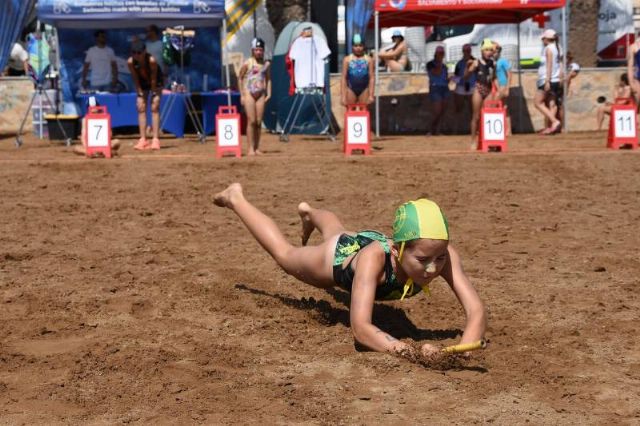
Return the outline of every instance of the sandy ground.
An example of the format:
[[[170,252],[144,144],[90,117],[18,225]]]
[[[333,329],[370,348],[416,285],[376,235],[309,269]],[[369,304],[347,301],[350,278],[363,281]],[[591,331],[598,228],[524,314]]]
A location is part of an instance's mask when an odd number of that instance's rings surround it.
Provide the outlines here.
[[[639,298],[640,150],[606,151],[604,132],[542,138],[534,135],[512,137],[508,154],[480,154],[468,151],[467,138],[437,137],[388,138],[374,143],[373,155],[344,158],[338,144],[318,138],[296,137],[286,145],[267,135],[262,158],[214,159],[212,143],[166,139],[160,153],[136,153],[125,139],[120,158],[90,160],[72,155],[64,146],[30,139],[18,150],[11,139],[0,140],[1,225],[0,230],[0,424],[467,424],[639,424],[640,416],[640,346],[637,329]],[[395,206],[408,199],[427,195],[440,203],[449,218],[452,240],[489,311],[488,348],[455,368],[443,371],[414,364],[391,355],[357,351],[348,326],[348,294],[311,288],[282,273],[230,211],[212,206],[212,195],[232,181],[243,182],[247,197],[272,216],[291,241],[298,242],[299,224],[295,206],[302,200],[334,210],[350,229],[374,228],[389,233]],[[374,323],[400,338],[443,345],[455,343],[464,324],[463,312],[443,280],[435,281],[430,298],[420,295],[405,301],[376,304]]]

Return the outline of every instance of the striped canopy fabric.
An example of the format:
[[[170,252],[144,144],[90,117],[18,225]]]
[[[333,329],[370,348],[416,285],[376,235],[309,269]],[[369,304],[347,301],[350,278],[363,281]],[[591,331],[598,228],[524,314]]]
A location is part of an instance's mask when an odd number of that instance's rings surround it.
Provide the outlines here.
[[[226,41],[228,42],[241,27],[244,23],[255,11],[260,4],[262,0],[227,0],[225,6],[227,24],[227,32]]]

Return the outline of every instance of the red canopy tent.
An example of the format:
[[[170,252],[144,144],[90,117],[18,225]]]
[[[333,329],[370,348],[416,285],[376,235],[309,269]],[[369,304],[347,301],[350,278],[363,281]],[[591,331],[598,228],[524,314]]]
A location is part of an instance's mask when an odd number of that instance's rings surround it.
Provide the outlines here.
[[[376,53],[379,49],[379,27],[445,25],[518,23],[551,10],[564,7],[566,0],[375,0],[374,13],[375,42]],[[376,135],[379,135],[379,95],[376,89]],[[566,52],[566,24],[563,13],[563,23],[562,40]],[[378,67],[376,67],[376,88],[378,83]]]
[[[517,23],[550,10],[560,8],[565,5],[565,0],[376,0],[374,10],[379,16],[379,25],[383,27],[404,26],[447,25],[454,25],[488,23]]]

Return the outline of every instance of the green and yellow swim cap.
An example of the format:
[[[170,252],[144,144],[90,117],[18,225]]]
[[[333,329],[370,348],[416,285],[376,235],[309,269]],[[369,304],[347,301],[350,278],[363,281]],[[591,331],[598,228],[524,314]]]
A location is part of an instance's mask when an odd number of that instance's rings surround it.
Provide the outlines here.
[[[426,199],[419,199],[404,203],[395,211],[395,220],[393,226],[393,241],[400,244],[398,259],[401,262],[404,251],[406,242],[422,238],[436,240],[449,240],[448,222],[438,205],[433,201]],[[413,294],[413,288],[414,284],[412,278],[408,278],[404,285],[403,293],[400,300],[403,300],[408,293]],[[429,286],[425,284],[422,288],[425,293],[429,294]]]
[[[482,43],[481,48],[481,50],[494,50],[495,46],[491,39],[487,38],[485,38]]]
[[[424,198],[404,203],[395,211],[395,220],[393,226],[393,241],[398,243],[423,238],[437,240],[449,240],[448,224],[446,218],[437,204],[430,200]]]

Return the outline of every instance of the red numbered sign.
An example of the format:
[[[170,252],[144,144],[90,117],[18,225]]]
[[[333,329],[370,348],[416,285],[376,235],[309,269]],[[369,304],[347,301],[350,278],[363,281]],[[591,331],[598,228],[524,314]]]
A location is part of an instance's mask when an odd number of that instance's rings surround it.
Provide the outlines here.
[[[486,101],[481,111],[480,118],[480,132],[477,150],[484,152],[488,152],[490,148],[496,148],[502,152],[507,152],[506,127],[506,115],[505,110],[501,101]]]
[[[92,157],[99,152],[107,158],[112,158],[111,143],[111,118],[107,111],[106,107],[102,106],[90,106],[85,117],[84,145],[86,148],[86,156]]]
[[[236,106],[220,106],[216,115],[216,158],[220,158],[227,154],[232,154],[236,157],[241,157],[241,149],[240,140],[241,136],[240,119],[240,115],[237,111]]]
[[[630,146],[632,150],[638,148],[638,140],[636,118],[636,104],[630,99],[620,98],[616,98],[614,103],[611,108],[607,147],[613,149],[618,149],[623,146]]]
[[[357,104],[359,105],[349,105],[345,114],[344,150],[345,155],[351,155],[353,151],[360,150],[366,155],[370,154],[371,149],[370,138],[370,115],[366,105]]]

